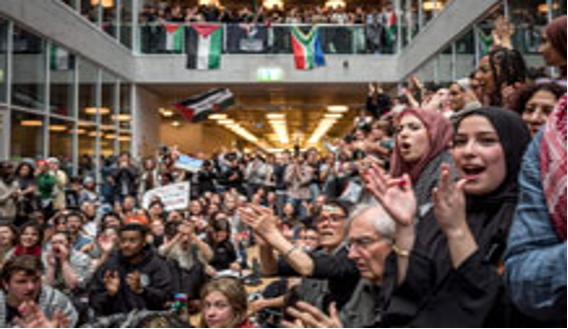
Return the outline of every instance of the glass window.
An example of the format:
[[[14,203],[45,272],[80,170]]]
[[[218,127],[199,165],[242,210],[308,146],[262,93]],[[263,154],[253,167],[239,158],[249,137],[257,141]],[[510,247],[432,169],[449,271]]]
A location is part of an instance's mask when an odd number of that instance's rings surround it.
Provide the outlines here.
[[[89,156],[94,156],[96,151],[96,146],[97,128],[95,124],[83,122],[79,122],[77,131],[79,138],[79,155],[82,157],[86,155]]]
[[[63,116],[74,117],[75,113],[75,104],[74,89],[76,60],[74,55],[62,47],[56,44],[51,44],[49,52],[50,56],[50,105],[51,113]]]
[[[79,105],[78,103],[79,118],[83,120],[96,122],[96,115],[98,111],[97,97],[98,83],[98,68],[87,60],[81,60],[79,63]]]
[[[114,119],[117,119],[118,109],[116,96],[117,79],[112,75],[108,73],[103,71],[102,78],[102,90],[101,117],[101,130],[105,132],[109,131],[113,131],[116,127]]]
[[[14,52],[13,55],[13,65],[12,104],[32,109],[40,110],[44,110],[45,104],[46,64],[46,51],[45,41],[41,38],[15,25],[13,39]]]
[[[118,139],[119,143],[119,152],[123,152],[128,151],[126,152],[131,152],[131,139],[132,141],[131,133],[126,131],[121,131]]]
[[[548,21],[548,11],[549,7],[546,0],[528,0],[524,1],[509,1],[509,8],[511,15],[511,20],[515,27],[515,34],[513,37],[513,42],[514,48],[525,54],[538,54],[541,41],[541,32],[543,27],[547,25]]]
[[[418,0],[403,0],[402,7],[403,12],[404,10],[403,19],[403,46],[408,45],[415,35],[417,35],[419,31],[419,12],[418,7],[419,5]]]
[[[456,42],[456,77],[459,79],[467,77],[474,71],[476,66],[475,57],[475,45],[474,34],[473,30],[471,30]]]
[[[110,131],[105,131],[104,136],[101,140],[101,153],[104,157],[108,157],[114,155],[115,153],[115,144],[118,143],[118,138],[119,136],[116,130],[108,130]]]
[[[453,72],[455,63],[453,63],[453,57],[452,46],[448,46],[443,52],[438,55],[438,62],[436,63],[437,75],[437,82],[448,83],[454,80],[453,76]]]
[[[9,158],[9,154],[7,154],[7,150],[9,146],[8,141],[10,140],[10,136],[7,135],[10,127],[10,122],[8,122],[8,110],[6,106],[0,104],[0,160],[4,160]]]
[[[74,123],[69,121],[51,118],[49,128],[49,141],[50,148],[49,152],[50,156],[62,158],[66,160],[65,162],[69,162],[72,161],[73,149],[73,141]]]
[[[106,1],[104,0],[81,0],[81,14],[87,18],[89,20],[94,23],[98,25],[100,21],[101,12],[99,4],[100,1]]]
[[[7,56],[8,34],[7,36],[8,30],[8,23],[0,18],[0,103],[7,103],[6,91],[7,92]]]
[[[14,110],[12,113],[11,122],[11,148],[10,146],[12,159],[34,158],[32,159],[43,157],[44,143],[44,133],[43,129],[45,123],[44,116],[37,114],[31,114]]]
[[[102,29],[108,34],[114,37],[118,36],[117,35],[117,25],[118,21],[117,16],[116,0],[101,0],[102,6]]]
[[[132,40],[133,8],[133,0],[122,0],[121,5],[120,16],[121,14],[120,33],[121,33],[120,40],[122,44],[131,49],[132,47]]]
[[[130,129],[131,127],[132,114],[131,105],[131,100],[130,96],[131,92],[131,85],[126,83],[121,83],[120,90],[120,114],[118,118],[117,116],[117,121],[119,121],[119,125],[121,129]]]

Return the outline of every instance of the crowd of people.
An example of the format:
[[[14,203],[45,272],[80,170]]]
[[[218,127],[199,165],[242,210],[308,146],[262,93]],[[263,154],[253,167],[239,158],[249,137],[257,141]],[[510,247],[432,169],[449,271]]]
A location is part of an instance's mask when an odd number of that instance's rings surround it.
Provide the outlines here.
[[[491,327],[566,326],[566,15],[546,27],[541,52],[548,66],[559,71],[558,79],[531,72],[516,50],[497,46],[481,60],[479,68],[468,77],[446,86],[424,85],[414,77],[396,98],[386,95],[379,84],[370,84],[367,105],[360,113],[349,136],[325,143],[325,151],[293,149],[274,155],[226,150],[212,156],[193,155],[206,161],[198,172],[188,172],[175,165],[180,151],[166,148],[139,162],[126,152],[108,161],[101,173],[94,173],[87,160],[82,161],[81,176],[71,178],[60,159],[0,163],[0,327],[187,327],[191,324],[203,327],[304,327],[327,328],[360,327]],[[185,209],[169,209],[160,198],[154,198],[144,207],[142,197],[154,188],[191,181],[191,201]],[[258,293],[250,293],[266,277],[274,278]]]
[[[248,23],[297,24],[364,24],[383,19],[387,23],[394,14],[394,7],[392,3],[385,4],[382,8],[376,7],[369,8],[359,7],[354,8],[314,6],[282,8],[276,6],[270,9],[260,6],[256,8],[246,6],[238,9],[219,6],[211,4],[192,7],[178,4],[172,5],[166,2],[145,4],[140,18],[143,23],[157,19],[169,22],[185,22],[192,23],[201,22],[233,24]]]
[[[349,10],[343,8],[307,7],[303,8],[295,7],[285,10],[277,8],[267,9],[261,6],[256,9],[249,7],[231,10],[227,7],[219,7],[212,4],[193,7],[186,7],[179,5],[170,6],[166,3],[159,3],[154,5],[150,4],[145,5],[140,14],[142,49],[144,53],[167,53],[173,51],[166,48],[166,26],[173,24],[210,24],[221,23],[230,28],[225,36],[228,40],[236,42],[244,38],[251,38],[251,29],[255,29],[254,37],[266,43],[265,47],[274,52],[288,52],[292,50],[289,44],[290,34],[289,26],[296,25],[325,25],[321,32],[325,53],[351,53],[355,52],[374,53],[393,53],[396,45],[396,31],[397,19],[393,4],[389,2],[380,8],[376,7],[367,9],[360,7]],[[362,44],[357,49],[353,50],[353,44]],[[237,49],[224,49],[228,52],[234,53]],[[244,28],[247,32],[244,36],[239,27]],[[330,43],[339,43],[339,45],[326,47]],[[360,26],[356,29],[350,29],[349,26]]]

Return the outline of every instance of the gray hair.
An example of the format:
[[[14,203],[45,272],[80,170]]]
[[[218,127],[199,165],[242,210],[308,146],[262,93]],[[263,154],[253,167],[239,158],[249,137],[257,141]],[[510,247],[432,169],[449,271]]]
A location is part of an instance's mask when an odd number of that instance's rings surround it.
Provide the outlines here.
[[[371,223],[375,229],[375,232],[383,238],[394,241],[395,240],[396,224],[392,218],[387,212],[381,205],[373,204],[358,204],[351,213],[349,221],[349,229],[354,221],[368,212],[372,211],[376,211],[380,212],[380,215],[370,217]]]

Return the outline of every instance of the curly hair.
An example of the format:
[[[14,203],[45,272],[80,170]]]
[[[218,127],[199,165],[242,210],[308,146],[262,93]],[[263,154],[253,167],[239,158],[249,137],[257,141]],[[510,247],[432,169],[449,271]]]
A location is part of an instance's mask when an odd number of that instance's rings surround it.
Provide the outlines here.
[[[517,93],[515,99],[514,105],[512,109],[516,112],[522,115],[526,108],[527,104],[535,94],[541,91],[546,91],[552,93],[558,100],[566,93],[566,89],[556,83],[551,82],[551,83],[528,85],[521,88]]]
[[[490,96],[491,105],[496,106],[503,106],[503,101],[501,93],[501,86],[506,85],[512,86],[516,83],[524,84],[527,78],[527,67],[524,59],[521,53],[516,50],[513,50],[505,48],[497,48],[488,53],[489,62],[493,76],[495,89],[494,93]]]

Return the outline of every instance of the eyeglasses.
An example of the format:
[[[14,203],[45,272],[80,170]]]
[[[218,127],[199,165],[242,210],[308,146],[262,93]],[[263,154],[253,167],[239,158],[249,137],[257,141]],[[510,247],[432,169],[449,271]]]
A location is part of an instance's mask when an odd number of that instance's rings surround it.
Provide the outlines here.
[[[322,215],[314,219],[314,224],[318,225],[327,222],[331,224],[334,224],[344,222],[347,218],[344,216],[330,214],[332,215]]]

